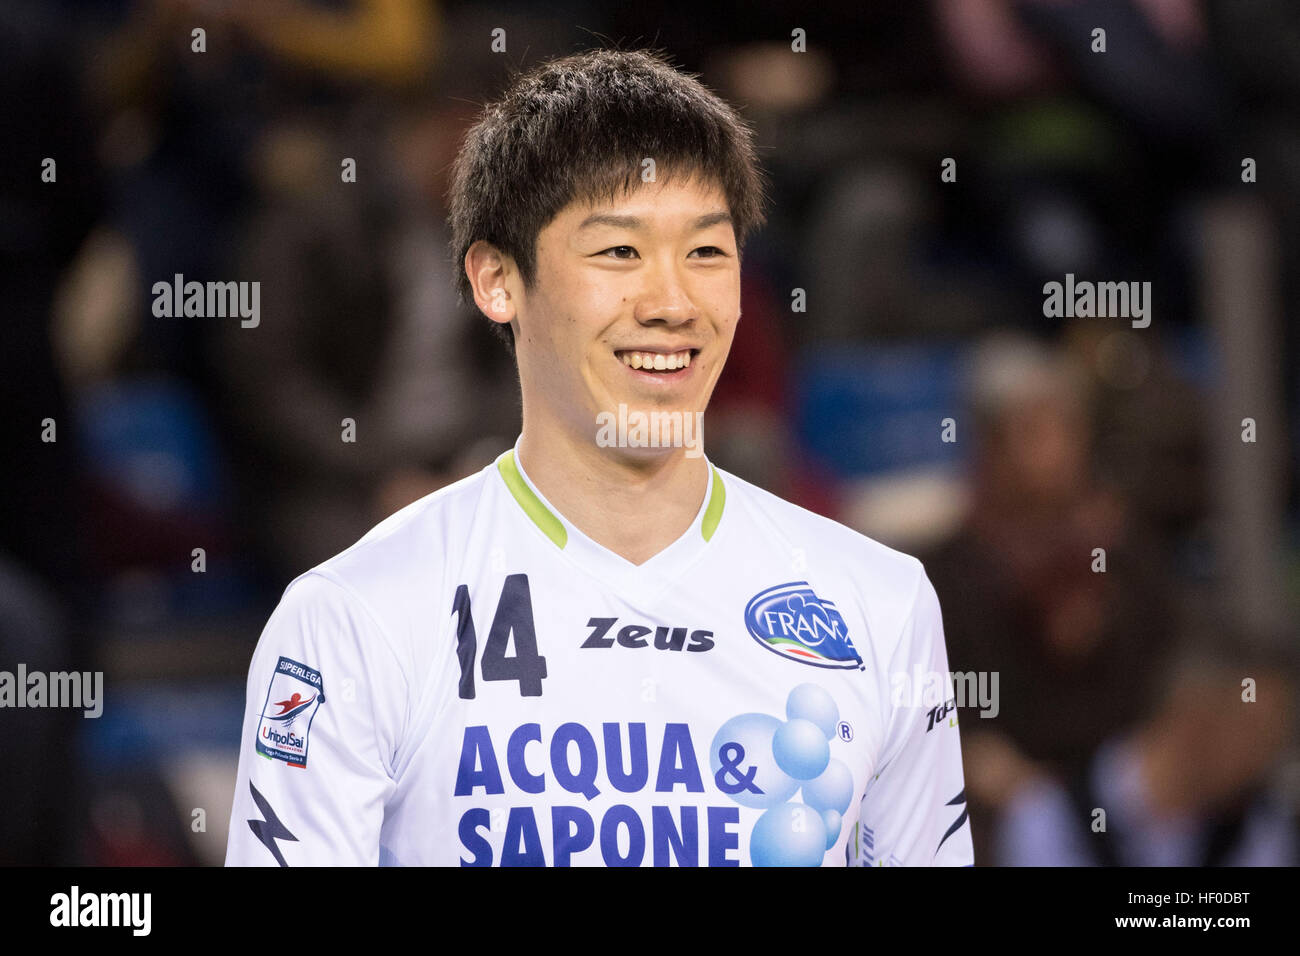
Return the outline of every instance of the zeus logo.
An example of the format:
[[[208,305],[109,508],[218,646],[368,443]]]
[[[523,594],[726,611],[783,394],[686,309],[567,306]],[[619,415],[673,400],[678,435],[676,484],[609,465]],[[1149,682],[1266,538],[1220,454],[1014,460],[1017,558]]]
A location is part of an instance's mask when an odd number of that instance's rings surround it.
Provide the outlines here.
[[[691,630],[686,627],[676,627],[658,626],[654,628],[640,624],[629,624],[618,630],[615,636],[606,636],[618,622],[618,618],[603,618],[593,617],[586,623],[593,631],[580,647],[585,648],[610,648],[616,643],[626,648],[644,648],[650,646],[647,635],[654,634],[653,641],[654,647],[660,650],[699,652],[707,651],[715,646],[711,630]],[[691,644],[686,645],[688,630]]]
[[[287,863],[275,841],[281,839],[297,843],[297,838],[281,823],[268,802],[250,781],[250,788],[254,802],[264,819],[251,819],[247,821],[253,833],[262,844],[266,846],[281,867],[288,867]]]

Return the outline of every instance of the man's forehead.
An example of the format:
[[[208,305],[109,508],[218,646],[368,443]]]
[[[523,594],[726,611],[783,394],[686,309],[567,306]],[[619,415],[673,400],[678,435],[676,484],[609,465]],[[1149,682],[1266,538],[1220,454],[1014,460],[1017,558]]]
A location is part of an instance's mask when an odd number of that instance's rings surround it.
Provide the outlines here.
[[[646,226],[648,218],[670,212],[673,205],[685,207],[684,216],[694,218],[689,224],[698,227],[698,220],[710,217],[708,225],[730,221],[728,200],[721,183],[711,177],[681,173],[656,181],[635,183],[627,190],[619,190],[613,198],[605,195],[579,195],[560,214],[573,224],[574,231],[605,225],[634,228]]]
[[[644,231],[650,228],[651,223],[648,218],[633,214],[599,210],[590,212],[575,228],[575,233],[604,226],[629,229],[635,231]],[[686,223],[687,228],[693,230],[702,230],[718,224],[733,224],[732,217],[726,209],[714,209],[697,215]]]

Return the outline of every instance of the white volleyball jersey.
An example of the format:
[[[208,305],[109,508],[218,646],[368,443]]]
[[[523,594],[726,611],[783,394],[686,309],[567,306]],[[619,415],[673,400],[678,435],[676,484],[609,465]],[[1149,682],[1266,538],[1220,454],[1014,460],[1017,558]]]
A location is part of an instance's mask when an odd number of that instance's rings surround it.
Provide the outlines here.
[[[251,663],[227,858],[228,865],[656,865],[972,865],[973,854],[939,602],[921,562],[713,467],[704,500],[690,528],[665,550],[638,566],[589,539],[548,503],[524,472],[515,448],[481,471],[416,502],[379,524],[358,543],[291,582],[261,636]]]

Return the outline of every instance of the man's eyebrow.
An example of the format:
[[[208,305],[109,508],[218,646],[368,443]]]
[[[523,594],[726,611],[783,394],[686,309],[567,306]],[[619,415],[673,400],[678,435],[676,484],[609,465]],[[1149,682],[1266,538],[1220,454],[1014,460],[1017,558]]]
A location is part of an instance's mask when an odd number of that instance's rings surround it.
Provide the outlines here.
[[[603,225],[634,230],[643,230],[646,225],[644,220],[636,216],[607,213],[592,213],[577,228],[578,232],[592,226]],[[720,223],[734,224],[729,212],[718,211],[702,215],[691,224],[692,231],[701,230]]]

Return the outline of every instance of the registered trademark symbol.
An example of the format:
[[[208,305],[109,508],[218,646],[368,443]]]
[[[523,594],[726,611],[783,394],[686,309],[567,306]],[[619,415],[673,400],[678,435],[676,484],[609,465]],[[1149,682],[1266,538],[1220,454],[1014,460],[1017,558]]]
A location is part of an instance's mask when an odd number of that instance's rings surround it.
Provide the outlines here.
[[[837,728],[838,737],[846,742],[853,740],[853,731],[850,725],[845,721],[840,721]]]

